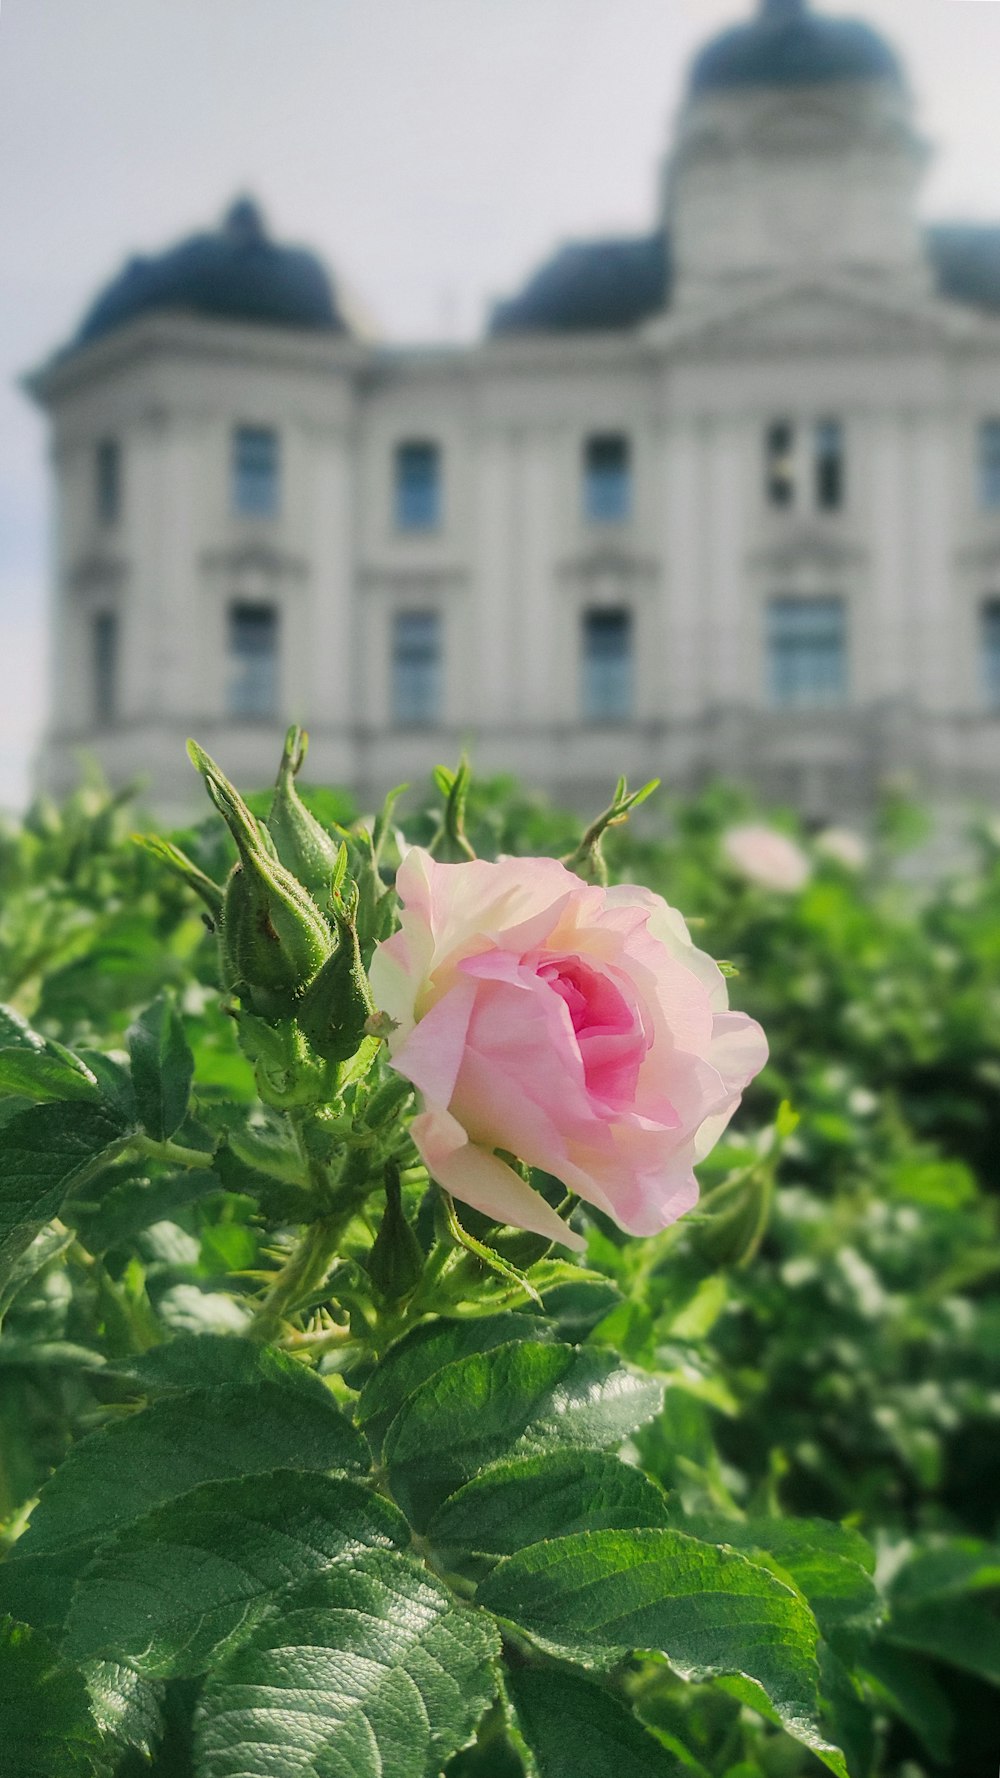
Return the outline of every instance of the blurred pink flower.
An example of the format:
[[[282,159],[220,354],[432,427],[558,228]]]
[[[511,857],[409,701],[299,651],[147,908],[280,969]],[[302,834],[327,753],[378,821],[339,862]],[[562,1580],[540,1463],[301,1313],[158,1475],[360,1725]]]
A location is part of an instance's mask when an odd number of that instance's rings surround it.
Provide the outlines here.
[[[388,1042],[392,1065],[415,1084],[424,1100],[412,1134],[430,1173],[446,1190],[492,1217],[578,1247],[580,1240],[496,1150],[545,1170],[633,1234],[652,1234],[691,1208],[699,1195],[692,1168],[712,1147],[768,1054],[763,1031],[749,1016],[729,1011],[726,984],[714,961],[694,947],[682,918],[659,897],[640,887],[590,887],[553,859],[439,864],[415,847],[401,865],[396,884],[403,904],[401,930],[377,949],[370,974],[377,1005],[398,1023]]]
[[[833,860],[848,869],[858,871],[863,870],[868,861],[869,853],[868,845],[861,835],[849,828],[832,826],[819,833],[814,840],[815,849],[821,854]]]
[[[763,824],[742,824],[730,828],[722,835],[722,849],[727,862],[741,875],[751,882],[780,892],[791,893],[803,888],[811,873],[810,863],[805,853],[793,840],[778,830]]]

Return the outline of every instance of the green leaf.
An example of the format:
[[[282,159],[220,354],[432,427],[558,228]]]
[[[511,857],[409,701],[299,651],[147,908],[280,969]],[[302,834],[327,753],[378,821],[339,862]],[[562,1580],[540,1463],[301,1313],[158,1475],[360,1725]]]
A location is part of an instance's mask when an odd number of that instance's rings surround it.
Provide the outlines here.
[[[53,1553],[33,1554],[27,1533],[0,1564],[0,1616],[4,1613],[49,1634],[61,1631],[75,1583],[94,1553],[92,1544],[84,1543]]]
[[[381,1450],[386,1431],[400,1408],[413,1391],[446,1365],[462,1357],[520,1339],[536,1341],[547,1337],[545,1327],[528,1314],[514,1313],[459,1320],[442,1320],[424,1324],[390,1347],[360,1394],[356,1415],[374,1449]]]
[[[861,1534],[837,1524],[817,1519],[761,1518],[738,1520],[718,1515],[698,1515],[677,1521],[677,1528],[702,1541],[730,1546],[769,1566],[777,1565],[803,1592],[824,1632],[851,1620],[876,1616],[880,1597],[870,1577],[875,1555]]]
[[[740,1675],[719,1678],[716,1682],[718,1689],[745,1706],[755,1711],[765,1720],[780,1728],[784,1728],[802,1745],[808,1747],[836,1778],[853,1778],[853,1774],[849,1773],[843,1749],[829,1741],[818,1721],[811,1717],[790,1718],[779,1708],[775,1707],[764,1688],[753,1679]]]
[[[318,1400],[325,1407],[331,1400],[330,1392],[316,1373],[278,1349],[233,1335],[183,1333],[139,1355],[115,1363],[116,1372],[130,1377],[148,1391],[184,1390],[252,1384],[261,1379],[290,1385]]]
[[[214,1197],[221,1200],[223,1188],[214,1172],[194,1168],[174,1174],[158,1176],[154,1183],[146,1176],[129,1178],[107,1190],[102,1189],[104,1181],[97,1181],[98,1191],[93,1194],[85,1188],[80,1199],[69,1199],[63,1209],[64,1219],[80,1230],[82,1240],[90,1252],[101,1255],[111,1248],[130,1244],[136,1235],[157,1222],[174,1219],[176,1212]]]
[[[383,1448],[393,1494],[420,1529],[440,1502],[491,1463],[507,1456],[527,1455],[558,1447],[595,1449],[615,1447],[661,1408],[663,1388],[654,1378],[627,1370],[611,1352],[526,1342],[502,1346],[457,1360],[421,1385],[406,1402],[392,1424]]]
[[[68,1192],[96,1166],[115,1155],[128,1136],[124,1125],[109,1107],[79,1103],[58,1103],[33,1106],[17,1114],[0,1132],[0,1278],[6,1273],[48,1221],[57,1215]]]
[[[5,1281],[0,1284],[0,1318],[4,1314],[22,1289],[50,1262],[61,1255],[72,1242],[73,1236],[70,1230],[56,1226],[44,1226],[11,1265]]]
[[[91,1713],[86,1685],[81,1674],[63,1664],[51,1646],[31,1628],[8,1619],[0,1621],[0,1770],[5,1778],[54,1778],[90,1778],[109,1769],[99,1731]]]
[[[409,1557],[374,1551],[355,1568],[336,1568],[306,1586],[255,1630],[252,1638],[208,1677],[196,1722],[196,1768],[200,1778],[394,1778],[436,1778],[452,1755],[468,1742],[496,1690],[497,1634],[484,1614],[457,1606],[445,1587]]]
[[[168,1140],[181,1125],[187,1113],[194,1062],[177,1009],[170,998],[161,994],[138,1018],[127,1033],[133,1081],[139,1117],[149,1136],[158,1141]]]
[[[9,1559],[10,1567],[29,1556],[53,1553],[103,1541],[154,1507],[206,1481],[263,1474],[279,1468],[362,1471],[369,1467],[365,1443],[329,1396],[325,1402],[284,1384],[262,1381],[253,1385],[235,1385],[164,1396],[146,1409],[89,1435],[74,1447],[43,1489],[30,1525]]]
[[[510,1555],[530,1544],[584,1530],[664,1526],[668,1523],[666,1499],[661,1490],[640,1471],[603,1452],[563,1449],[495,1464],[452,1495],[432,1518],[427,1535],[433,1544],[487,1556]]]
[[[563,1672],[522,1668],[511,1673],[504,1684],[514,1710],[515,1722],[525,1745],[529,1778],[633,1778],[682,1778],[683,1768],[621,1702],[590,1681]]]
[[[977,1601],[963,1595],[932,1600],[894,1611],[884,1633],[889,1643],[927,1655],[985,1679],[989,1683],[1000,1686],[1000,1619]]]
[[[659,1650],[683,1678],[700,1678],[740,1672],[759,1683],[792,1733],[814,1722],[817,1702],[816,1623],[801,1598],[772,1574],[738,1554],[718,1549],[672,1529],[589,1532],[534,1546],[500,1563],[479,1587],[479,1602],[527,1633],[548,1651],[592,1665],[611,1664],[633,1650]]]
[[[971,1538],[954,1538],[939,1547],[920,1550],[896,1572],[888,1590],[895,1610],[944,1596],[1000,1588],[1000,1548]]]
[[[876,1698],[920,1738],[932,1759],[946,1767],[950,1760],[954,1718],[951,1706],[928,1661],[918,1655],[890,1646],[880,1639],[874,1646],[865,1650],[859,1661],[861,1675],[873,1688]]]
[[[151,1512],[104,1545],[77,1588],[67,1621],[66,1652],[78,1661],[101,1657],[123,1660],[144,1676],[160,1678],[196,1676],[218,1660],[230,1644],[242,1643],[281,1593],[334,1564],[355,1562],[362,1551],[405,1547],[410,1537],[405,1520],[389,1503],[357,1483],[305,1472],[277,1471],[265,1476],[207,1483]]]
[[[150,1760],[162,1733],[161,1687],[143,1679],[131,1669],[109,1661],[94,1661],[86,1664],[82,1670],[90,1701],[91,1711],[102,1734],[115,1743],[119,1750],[134,1749]]]
[[[577,1277],[556,1284],[547,1290],[542,1289],[543,1314],[554,1330],[555,1337],[570,1344],[582,1343],[603,1318],[622,1302],[622,1295],[616,1284],[605,1277],[583,1273]]]
[[[39,1051],[25,1046],[0,1049],[0,1094],[24,1096],[37,1101],[94,1100],[99,1090],[96,1078],[87,1067],[69,1052],[55,1046]]]

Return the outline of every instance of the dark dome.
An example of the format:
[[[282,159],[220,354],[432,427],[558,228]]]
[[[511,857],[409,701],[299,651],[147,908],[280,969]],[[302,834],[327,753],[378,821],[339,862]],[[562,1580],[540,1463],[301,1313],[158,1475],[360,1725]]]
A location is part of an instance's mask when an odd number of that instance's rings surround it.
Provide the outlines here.
[[[762,0],[757,17],[750,23],[734,26],[709,42],[694,60],[689,83],[692,94],[752,86],[779,87],[815,83],[882,79],[902,83],[902,72],[897,57],[885,40],[861,20],[818,16],[810,11],[805,0]]]
[[[322,331],[346,331],[328,275],[320,260],[308,250],[280,245],[269,240],[260,211],[250,198],[241,198],[231,206],[218,231],[194,235],[158,255],[132,258],[92,304],[72,344],[77,347],[107,334],[140,315],[155,311],[174,311],[227,320]]]

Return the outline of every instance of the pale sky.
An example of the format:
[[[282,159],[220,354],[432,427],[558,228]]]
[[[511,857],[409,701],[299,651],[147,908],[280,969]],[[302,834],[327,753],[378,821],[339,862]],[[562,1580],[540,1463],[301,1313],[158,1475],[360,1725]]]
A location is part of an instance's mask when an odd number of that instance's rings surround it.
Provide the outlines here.
[[[0,808],[19,805],[44,714],[47,481],[45,430],[16,379],[68,336],[93,295],[131,251],[154,251],[215,220],[234,194],[249,189],[259,197],[276,236],[317,248],[388,339],[474,336],[493,297],[509,292],[562,238],[648,229],[653,218],[656,176],[691,54],[719,27],[750,12],[752,0],[0,0]],[[1000,220],[1000,0],[823,0],[828,13],[860,14],[894,40],[909,70],[922,127],[934,150],[922,208],[929,218]]]

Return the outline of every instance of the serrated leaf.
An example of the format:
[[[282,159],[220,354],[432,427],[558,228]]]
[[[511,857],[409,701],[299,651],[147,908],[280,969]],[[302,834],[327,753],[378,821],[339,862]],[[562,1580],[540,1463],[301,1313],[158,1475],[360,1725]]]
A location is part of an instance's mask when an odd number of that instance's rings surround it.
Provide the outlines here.
[[[819,1722],[811,1717],[787,1718],[781,1709],[775,1706],[765,1690],[757,1681],[743,1675],[720,1677],[716,1682],[719,1689],[743,1705],[753,1709],[767,1721],[778,1727],[783,1727],[802,1745],[808,1747],[822,1764],[838,1778],[854,1778],[848,1769],[843,1750],[828,1740]]]
[[[880,1596],[870,1576],[874,1565],[874,1553],[859,1532],[824,1520],[769,1517],[737,1520],[718,1515],[698,1515],[678,1521],[678,1528],[703,1541],[731,1546],[755,1560],[772,1561],[800,1587],[824,1632],[851,1620],[875,1618]]]
[[[34,1030],[23,1016],[8,1004],[0,1003],[0,1047],[7,1049],[15,1047],[36,1052],[44,1052],[47,1040]]]
[[[513,1313],[458,1320],[439,1320],[419,1327],[390,1347],[361,1393],[356,1414],[374,1449],[381,1449],[386,1431],[405,1400],[426,1380],[456,1359],[520,1339],[537,1341],[548,1337],[545,1327],[527,1313]]]
[[[571,1344],[582,1343],[603,1318],[623,1301],[621,1293],[614,1281],[604,1277],[584,1273],[574,1278],[569,1278],[541,1291],[544,1316],[552,1327],[556,1338]]]
[[[5,1778],[54,1778],[90,1778],[108,1772],[110,1763],[91,1712],[86,1685],[81,1673],[65,1665],[47,1641],[26,1625],[0,1619],[0,1770]]]
[[[104,1180],[97,1180],[95,1194],[85,1188],[79,1200],[71,1197],[64,1206],[63,1215],[78,1229],[88,1251],[101,1255],[110,1248],[131,1243],[135,1236],[160,1221],[173,1219],[176,1212],[214,1197],[221,1198],[223,1189],[214,1172],[193,1168],[176,1174],[158,1176],[154,1184],[148,1177],[130,1177],[108,1190],[103,1190]],[[93,1201],[98,1192],[100,1201]]]
[[[683,1768],[638,1720],[630,1709],[592,1682],[565,1672],[524,1668],[513,1671],[504,1682],[513,1709],[516,1726],[524,1743],[529,1778],[613,1778],[683,1778]]]
[[[82,1670],[89,1697],[92,1714],[102,1734],[113,1742],[119,1750],[134,1749],[147,1759],[151,1759],[162,1732],[162,1687],[143,1679],[131,1669],[109,1661],[98,1660],[86,1664]]]
[[[181,1125],[187,1113],[194,1062],[176,1006],[166,995],[160,995],[133,1023],[127,1034],[133,1084],[139,1117],[149,1136],[158,1141],[168,1140]]]
[[[662,1388],[655,1378],[627,1370],[610,1351],[523,1342],[494,1348],[455,1361],[427,1380],[409,1397],[391,1425],[383,1450],[392,1492],[417,1527],[422,1529],[437,1506],[487,1465],[508,1456],[527,1455],[555,1448],[599,1449],[615,1447],[661,1408]]]
[[[99,1091],[95,1075],[68,1052],[46,1049],[39,1051],[27,1046],[0,1048],[0,1095],[20,1095],[36,1101],[94,1100]]]
[[[445,1587],[407,1556],[376,1552],[351,1569],[333,1569],[287,1601],[255,1630],[253,1637],[208,1678],[196,1721],[196,1766],[199,1778],[387,1778],[436,1778],[449,1758],[468,1742],[495,1692],[496,1631],[484,1614],[457,1606]]]
[[[69,1191],[98,1164],[116,1155],[127,1136],[126,1127],[110,1107],[81,1103],[36,1104],[18,1114],[0,1130],[0,1277],[4,1276],[48,1221],[58,1214]]]
[[[6,1614],[48,1634],[54,1634],[61,1630],[75,1583],[92,1557],[93,1547],[90,1543],[79,1544],[58,1552],[33,1554],[27,1534],[14,1546],[14,1550],[0,1564],[0,1615]]]
[[[148,1511],[205,1481],[264,1474],[278,1468],[363,1472],[369,1466],[365,1443],[328,1395],[324,1402],[285,1385],[264,1380],[258,1383],[197,1390],[162,1397],[144,1410],[94,1432],[74,1446],[43,1490],[29,1527],[10,1560],[106,1539]]]
[[[388,1502],[357,1483],[314,1474],[284,1470],[234,1481],[207,1483],[145,1516],[103,1546],[77,1587],[67,1621],[65,1648],[72,1659],[118,1658],[149,1678],[193,1677],[207,1670],[233,1643],[243,1643],[281,1593],[338,1562],[354,1562],[365,1550],[402,1548],[410,1541],[406,1521]]]
[[[641,1472],[606,1453],[583,1450],[557,1450],[492,1465],[450,1497],[432,1518],[427,1533],[432,1544],[487,1556],[507,1556],[530,1544],[584,1530],[665,1526],[668,1522],[666,1496]]]
[[[161,1391],[200,1389],[252,1384],[262,1379],[289,1385],[307,1393],[325,1407],[331,1400],[330,1393],[318,1375],[279,1349],[237,1336],[211,1333],[180,1333],[162,1344],[115,1364],[115,1371],[136,1381],[144,1390]]]
[[[761,1685],[791,1733],[814,1724],[817,1704],[817,1624],[801,1598],[771,1573],[734,1552],[724,1551],[670,1529],[589,1532],[534,1546],[500,1563],[480,1586],[479,1601],[553,1652],[592,1665],[607,1665],[633,1650],[659,1650],[683,1678],[702,1678],[725,1673],[743,1673]]]

